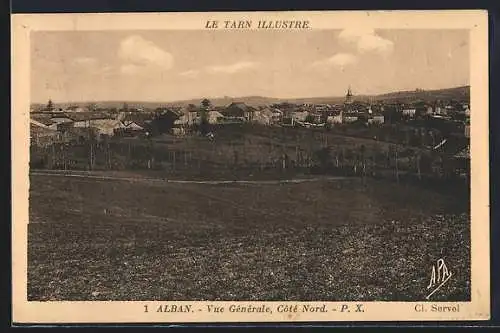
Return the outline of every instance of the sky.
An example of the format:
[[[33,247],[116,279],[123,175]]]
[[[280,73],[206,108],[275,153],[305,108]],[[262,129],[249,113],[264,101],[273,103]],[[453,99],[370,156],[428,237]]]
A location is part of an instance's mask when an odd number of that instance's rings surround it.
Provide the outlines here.
[[[31,32],[31,103],[46,103],[50,98],[56,103],[87,101],[147,101],[164,102],[195,98],[258,96],[285,98],[343,96],[350,85],[354,94],[376,94],[402,90],[450,88],[469,84],[469,36],[467,30],[378,30],[364,29],[291,31],[233,31],[97,31]]]

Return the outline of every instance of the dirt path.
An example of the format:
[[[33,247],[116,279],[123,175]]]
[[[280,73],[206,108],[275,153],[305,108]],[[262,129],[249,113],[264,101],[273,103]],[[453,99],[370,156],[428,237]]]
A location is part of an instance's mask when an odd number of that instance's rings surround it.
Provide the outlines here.
[[[143,177],[109,176],[108,175],[94,174],[87,172],[77,171],[39,170],[29,172],[31,176],[43,176],[66,177],[84,178],[88,179],[105,180],[117,180],[135,182],[153,182],[162,183],[185,184],[205,184],[209,185],[228,184],[244,184],[259,185],[282,184],[295,184],[307,182],[328,181],[332,181],[350,179],[349,177],[326,177],[304,178],[277,180],[198,180],[184,180]]]

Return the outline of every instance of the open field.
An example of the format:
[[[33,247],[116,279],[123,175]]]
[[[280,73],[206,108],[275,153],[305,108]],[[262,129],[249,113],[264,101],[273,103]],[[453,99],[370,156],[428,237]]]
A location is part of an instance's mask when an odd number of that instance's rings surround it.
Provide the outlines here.
[[[438,258],[444,258],[454,277],[432,297],[436,300],[468,300],[470,296],[470,224],[467,195],[448,196],[420,188],[372,180],[363,183],[358,179],[339,179],[287,184],[182,184],[146,180],[89,179],[34,174],[31,178],[28,265],[28,300],[325,300],[424,300],[432,266]]]

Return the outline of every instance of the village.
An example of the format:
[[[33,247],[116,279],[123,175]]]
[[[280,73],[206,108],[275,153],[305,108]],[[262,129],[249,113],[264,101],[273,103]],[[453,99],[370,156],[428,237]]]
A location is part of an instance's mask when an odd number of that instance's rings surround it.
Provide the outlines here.
[[[468,100],[423,101],[419,100],[400,102],[391,100],[357,101],[349,86],[342,103],[334,104],[293,103],[285,102],[254,106],[236,100],[225,106],[214,106],[209,99],[202,99],[200,104],[172,105],[150,109],[123,104],[121,108],[105,108],[94,105],[58,107],[51,100],[42,108],[31,111],[31,164],[33,168],[90,170],[153,169],[179,172],[194,168],[200,171],[231,169],[240,169],[253,173],[267,169],[308,170],[312,168],[342,170],[357,174],[375,174],[376,169],[397,169],[397,179],[406,172],[421,178],[425,173],[452,174],[468,177],[469,157],[470,110]],[[353,141],[349,144],[343,143],[346,139]]]
[[[166,132],[180,136],[189,134],[204,121],[210,125],[225,125],[239,123],[247,123],[267,126],[328,127],[345,124],[363,124],[367,126],[391,124],[420,120],[447,122],[463,129],[464,136],[469,137],[470,125],[469,127],[470,111],[468,101],[442,101],[431,103],[416,101],[412,103],[389,103],[379,102],[375,104],[355,101],[349,87],[343,104],[302,104],[282,103],[255,107],[236,101],[227,106],[212,106],[208,99],[204,99],[200,105],[195,105],[162,107],[154,109],[129,108],[125,102],[122,108],[101,108],[91,105],[85,107],[73,106],[58,109],[51,100],[45,107],[38,110],[32,110],[30,120],[32,145],[44,145],[56,141],[70,140],[80,135],[89,133],[89,129],[93,129],[98,137],[109,136],[152,134],[152,127],[155,119],[161,114],[167,128]]]

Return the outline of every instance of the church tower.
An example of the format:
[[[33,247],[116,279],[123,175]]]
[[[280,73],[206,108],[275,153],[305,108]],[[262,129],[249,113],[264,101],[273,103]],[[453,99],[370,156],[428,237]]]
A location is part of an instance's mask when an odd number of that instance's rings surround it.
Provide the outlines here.
[[[351,88],[349,85],[345,100],[345,104],[348,105],[352,104],[353,102],[353,97],[352,93]]]

